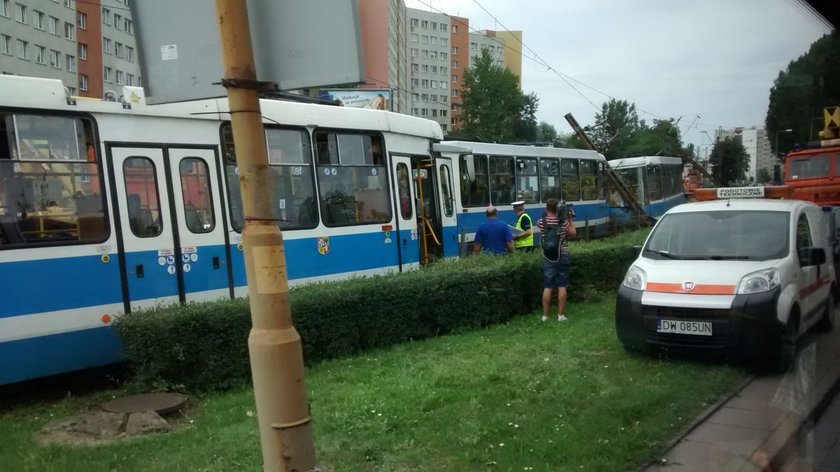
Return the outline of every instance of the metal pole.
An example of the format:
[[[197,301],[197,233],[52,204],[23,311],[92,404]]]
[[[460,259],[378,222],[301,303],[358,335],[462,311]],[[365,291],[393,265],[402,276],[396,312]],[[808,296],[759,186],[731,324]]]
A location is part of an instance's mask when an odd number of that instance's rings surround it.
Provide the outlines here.
[[[265,135],[261,117],[258,89],[245,0],[215,0],[224,68],[224,84],[227,89],[233,134],[245,219],[242,235],[252,322],[248,343],[263,457],[263,470],[274,472],[307,471],[315,468],[315,452],[305,385],[301,340],[292,323],[289,300],[286,264],[282,236],[271,210],[271,182],[268,167]]]

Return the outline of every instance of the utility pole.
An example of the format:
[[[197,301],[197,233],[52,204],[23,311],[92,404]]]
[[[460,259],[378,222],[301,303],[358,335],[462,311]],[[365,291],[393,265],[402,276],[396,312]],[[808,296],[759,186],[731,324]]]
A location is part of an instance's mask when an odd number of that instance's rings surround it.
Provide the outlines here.
[[[292,323],[289,299],[287,274],[282,235],[272,211],[271,202],[272,193],[264,129],[260,112],[259,91],[268,85],[257,80],[245,0],[215,0],[225,75],[221,83],[227,90],[245,220],[242,235],[252,322],[248,343],[263,457],[263,470],[274,472],[308,471],[315,468],[315,452],[305,384],[301,340]]]

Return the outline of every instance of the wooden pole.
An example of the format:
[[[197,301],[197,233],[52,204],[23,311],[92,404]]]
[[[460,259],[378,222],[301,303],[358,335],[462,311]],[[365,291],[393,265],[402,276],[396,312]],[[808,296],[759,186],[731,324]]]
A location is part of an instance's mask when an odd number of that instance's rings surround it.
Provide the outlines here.
[[[227,88],[232,127],[245,219],[242,235],[252,322],[248,343],[265,472],[309,471],[315,468],[314,444],[305,385],[301,340],[292,323],[289,300],[287,274],[282,235],[272,211],[271,200],[272,192],[264,129],[261,116],[257,80],[245,0],[215,0],[224,69],[223,85]]]

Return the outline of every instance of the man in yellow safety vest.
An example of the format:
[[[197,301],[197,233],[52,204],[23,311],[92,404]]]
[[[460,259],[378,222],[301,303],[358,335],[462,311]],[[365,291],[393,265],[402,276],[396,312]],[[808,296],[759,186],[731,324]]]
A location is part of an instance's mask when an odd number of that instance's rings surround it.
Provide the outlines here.
[[[532,225],[532,221],[529,215],[524,210],[525,201],[517,201],[512,203],[513,208],[517,216],[517,221],[515,227],[519,232],[513,236],[516,250],[523,250],[527,252],[532,252],[534,249],[534,242]]]

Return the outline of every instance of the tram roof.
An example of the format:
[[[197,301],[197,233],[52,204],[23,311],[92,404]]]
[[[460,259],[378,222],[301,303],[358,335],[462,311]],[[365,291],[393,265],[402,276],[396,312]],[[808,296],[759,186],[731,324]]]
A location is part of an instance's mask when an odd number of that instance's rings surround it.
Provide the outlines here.
[[[608,160],[610,167],[614,169],[646,166],[652,164],[683,164],[682,159],[678,157],[658,156],[642,156],[637,157]]]
[[[208,99],[153,105],[147,105],[142,87],[122,86],[121,101],[110,101],[85,97],[69,97],[61,80],[7,75],[0,75],[0,106],[87,113],[220,120],[230,120],[228,98]],[[419,136],[437,140],[444,139],[440,125],[435,121],[387,111],[305,103],[267,99],[261,99],[261,110],[266,124],[352,129],[361,129]]]
[[[525,157],[555,157],[578,158],[606,160],[601,154],[595,151],[578,149],[537,146],[502,144],[462,141],[443,141],[434,145],[433,149],[440,152],[446,152],[464,154],[480,154]]]

